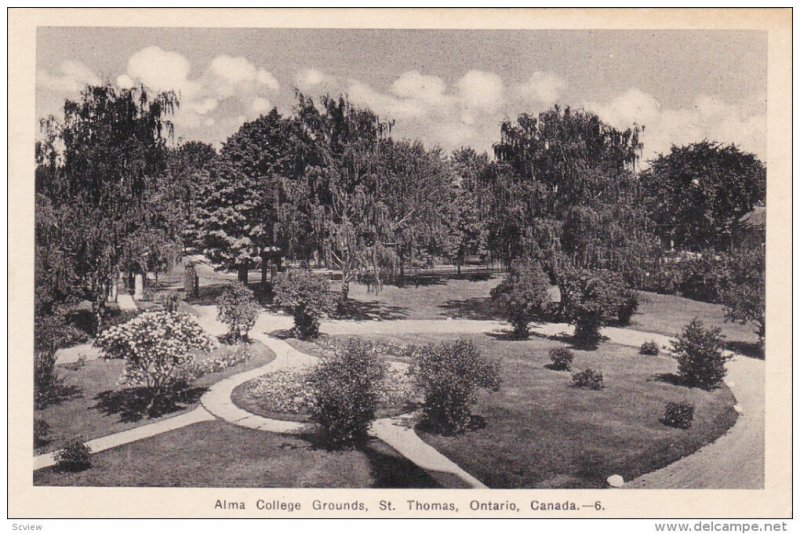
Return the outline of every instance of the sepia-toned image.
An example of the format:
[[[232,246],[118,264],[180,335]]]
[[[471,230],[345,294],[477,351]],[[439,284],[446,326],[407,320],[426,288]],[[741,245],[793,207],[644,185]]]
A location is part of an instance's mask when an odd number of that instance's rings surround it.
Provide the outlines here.
[[[352,26],[323,9],[313,26],[292,10],[166,10],[166,24],[147,23],[147,10],[23,10],[28,88],[24,128],[11,145],[23,172],[10,174],[10,201],[26,211],[9,225],[27,228],[10,262],[27,276],[10,294],[27,322],[10,329],[17,347],[9,386],[18,446],[9,447],[20,515],[72,517],[460,517],[663,517],[719,516],[770,517],[791,515],[790,494],[790,466],[790,296],[778,286],[790,287],[791,162],[788,124],[770,119],[776,107],[791,103],[788,69],[771,58],[790,52],[790,37],[776,48],[772,27],[787,31],[785,10],[755,10],[748,28],[746,11],[726,11],[714,28],[712,12],[676,12],[676,26],[651,28],[636,10],[580,12],[584,27],[563,26],[558,10],[352,11],[366,20]],[[153,492],[147,502],[129,501],[125,512],[97,512],[88,496],[126,495],[125,488]],[[68,489],[87,495],[71,508],[54,498]],[[679,490],[706,490],[695,504]],[[690,22],[702,14],[713,22],[706,27]]]

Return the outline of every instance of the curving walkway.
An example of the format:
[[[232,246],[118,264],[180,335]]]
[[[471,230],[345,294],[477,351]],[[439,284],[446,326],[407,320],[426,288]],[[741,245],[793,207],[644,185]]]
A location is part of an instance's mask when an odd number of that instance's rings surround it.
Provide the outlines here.
[[[625,488],[764,488],[764,362],[735,355],[728,365],[726,381],[737,400],[740,417],[726,434],[698,451],[667,466],[626,483]],[[240,426],[263,431],[292,434],[308,432],[312,424],[269,419],[252,414],[235,406],[231,400],[231,392],[242,383],[279,369],[313,364],[317,359],[266,333],[290,328],[293,320],[287,315],[262,313],[255,324],[253,337],[268,346],[276,355],[276,359],[262,367],[227,378],[213,385],[201,400],[202,406],[181,415],[86,442],[95,453],[192,424],[217,418]],[[375,420],[369,433],[383,441],[423,469],[453,474],[474,488],[486,488],[481,482],[419,438],[414,431],[413,414]],[[321,329],[323,333],[348,335],[410,333],[478,334],[507,330],[507,324],[498,321],[452,320],[325,321]],[[602,330],[609,342],[636,347],[647,341],[655,341],[664,348],[669,347],[670,336],[619,328],[609,327]],[[195,307],[199,323],[211,334],[223,334],[226,328],[216,320],[216,308],[212,306]],[[534,333],[547,336],[571,335],[572,327],[566,324],[553,323],[531,327]],[[34,456],[34,471],[55,464],[54,453]]]

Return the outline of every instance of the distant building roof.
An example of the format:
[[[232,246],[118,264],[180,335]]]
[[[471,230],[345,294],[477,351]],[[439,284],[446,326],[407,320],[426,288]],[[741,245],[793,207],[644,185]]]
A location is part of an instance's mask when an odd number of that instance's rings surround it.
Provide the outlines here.
[[[739,222],[748,227],[766,227],[766,206],[756,206],[753,210],[742,216],[739,220]]]

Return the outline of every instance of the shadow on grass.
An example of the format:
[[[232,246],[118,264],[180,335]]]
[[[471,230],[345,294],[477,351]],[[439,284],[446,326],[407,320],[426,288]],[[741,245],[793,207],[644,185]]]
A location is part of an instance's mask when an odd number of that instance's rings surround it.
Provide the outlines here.
[[[432,424],[427,419],[423,418],[415,425],[415,428],[424,432],[444,436],[452,436],[480,430],[486,427],[487,425],[485,418],[479,415],[472,414],[465,430],[461,432],[452,432]]]
[[[765,359],[765,355],[761,346],[755,342],[733,341],[726,341],[726,348],[732,351],[747,357],[763,360]]]
[[[490,298],[475,297],[465,300],[449,300],[438,306],[444,311],[442,315],[459,319],[484,320],[494,320],[503,319],[502,315],[495,307]]]
[[[647,381],[653,381],[666,383],[671,385],[685,387],[690,387],[686,383],[684,379],[678,375],[674,373],[661,373],[655,375]]]
[[[359,449],[367,458],[370,463],[372,477],[374,481],[371,487],[378,488],[441,488],[442,486],[428,473],[397,453],[387,445],[378,440],[374,439],[363,445]]]
[[[398,276],[398,279],[389,283],[385,283],[385,285],[392,285],[398,287],[413,286],[411,287],[421,287],[446,284],[449,280],[464,280],[476,282],[479,281],[486,281],[492,278],[493,273],[489,272],[463,272],[461,275],[455,272],[449,273],[433,273],[408,274],[401,280]]]
[[[99,393],[94,399],[98,402],[93,408],[107,416],[118,415],[121,422],[136,422],[146,418],[154,418],[181,410],[188,405],[198,402],[201,396],[208,390],[204,387],[196,387],[183,389],[171,399],[161,402],[151,410],[147,410],[151,400],[150,392],[145,387],[135,387],[118,390],[110,390]]]
[[[334,316],[335,319],[350,320],[394,320],[407,318],[408,316],[405,308],[397,306],[388,305],[375,301],[363,301],[349,300],[344,310],[338,310]]]
[[[50,386],[46,396],[37,399],[35,406],[38,409],[43,409],[49,406],[56,405],[66,401],[81,397],[82,390],[79,386],[73,385],[67,385],[60,381]]]

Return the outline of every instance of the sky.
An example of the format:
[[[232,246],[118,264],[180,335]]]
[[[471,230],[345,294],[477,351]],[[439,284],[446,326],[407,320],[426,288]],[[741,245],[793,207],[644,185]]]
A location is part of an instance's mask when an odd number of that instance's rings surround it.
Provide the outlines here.
[[[155,90],[177,90],[181,107],[172,119],[178,140],[201,140],[218,146],[244,123],[276,107],[283,114],[291,113],[296,88],[308,96],[346,93],[357,105],[369,107],[383,118],[395,121],[393,136],[419,139],[448,151],[467,146],[491,152],[492,144],[498,141],[501,121],[523,113],[536,114],[555,104],[590,110],[618,129],[644,124],[644,160],[669,151],[671,144],[681,145],[706,139],[734,144],[766,160],[767,32],[745,31],[429,30],[373,30],[44,27],[37,34],[37,116],[60,115],[65,98],[75,99],[84,85],[109,82],[124,86],[141,83]]]

